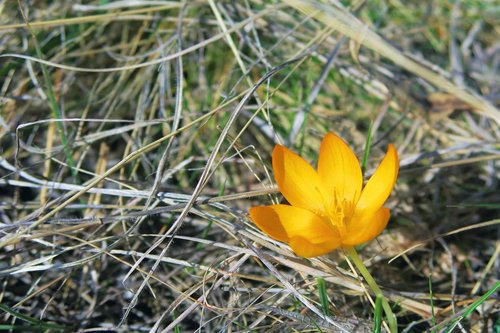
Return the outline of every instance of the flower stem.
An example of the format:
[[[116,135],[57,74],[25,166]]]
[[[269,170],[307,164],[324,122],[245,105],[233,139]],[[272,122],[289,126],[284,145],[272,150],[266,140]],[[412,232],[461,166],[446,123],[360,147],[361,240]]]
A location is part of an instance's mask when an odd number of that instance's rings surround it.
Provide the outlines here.
[[[382,306],[386,315],[389,328],[391,333],[397,333],[397,322],[396,317],[393,313],[391,308],[387,300],[384,296],[380,288],[375,281],[373,277],[369,272],[354,247],[347,247],[346,250],[349,256],[365,280],[376,296],[382,296]]]

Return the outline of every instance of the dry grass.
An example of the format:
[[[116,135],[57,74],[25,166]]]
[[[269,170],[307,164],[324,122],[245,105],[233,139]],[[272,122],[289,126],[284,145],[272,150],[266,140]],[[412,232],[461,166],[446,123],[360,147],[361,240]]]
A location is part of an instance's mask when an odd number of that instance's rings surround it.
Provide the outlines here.
[[[333,1],[146,1],[127,1],[74,3],[62,1],[0,2],[0,306],[0,331],[154,332],[371,332],[374,320],[371,296],[340,250],[328,256],[308,260],[296,257],[287,246],[268,238],[249,221],[247,210],[253,205],[282,200],[274,185],[269,156],[276,142],[288,145],[314,163],[322,135],[332,130],[339,134],[361,155],[372,123],[373,138],[367,174],[371,173],[390,141],[397,146],[402,165],[396,189],[387,204],[392,210],[392,219],[385,233],[359,251],[392,303],[401,332],[499,332],[499,297],[494,291],[498,288],[499,238],[499,81],[498,7],[488,1],[438,1],[407,4],[397,1],[356,2],[345,8]],[[328,306],[321,306],[318,278],[324,279]]]

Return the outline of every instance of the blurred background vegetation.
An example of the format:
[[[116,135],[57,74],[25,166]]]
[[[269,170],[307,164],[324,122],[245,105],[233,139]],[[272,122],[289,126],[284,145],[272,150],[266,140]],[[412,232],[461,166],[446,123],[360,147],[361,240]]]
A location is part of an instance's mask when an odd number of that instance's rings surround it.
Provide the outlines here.
[[[371,142],[366,177],[373,171],[389,143],[395,143],[401,158],[400,178],[387,205],[392,211],[391,223],[383,236],[359,249],[368,267],[391,301],[402,332],[500,332],[498,267],[499,263],[499,131],[500,7],[496,1],[403,1],[395,0],[351,1],[207,1],[0,1],[0,329],[21,331],[276,332],[286,331],[369,332],[373,330],[373,307],[360,278],[351,270],[342,250],[311,260],[296,257],[288,247],[263,235],[248,218],[248,207],[282,199],[274,185],[270,155],[275,144],[284,144],[315,164],[321,137],[331,130],[347,140],[361,159],[371,127]]]

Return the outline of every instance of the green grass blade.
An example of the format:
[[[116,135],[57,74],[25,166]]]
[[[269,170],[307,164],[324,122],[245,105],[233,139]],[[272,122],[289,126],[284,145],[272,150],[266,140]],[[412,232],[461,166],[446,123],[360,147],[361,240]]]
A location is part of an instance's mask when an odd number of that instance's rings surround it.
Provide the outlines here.
[[[316,278],[319,295],[320,301],[322,308],[323,312],[326,316],[330,316],[329,302],[328,299],[325,282],[323,278]]]
[[[0,331],[11,331],[30,332],[39,332],[40,330],[40,328],[36,326],[22,325],[14,325],[0,324]]]
[[[372,332],[375,333],[379,333],[381,332],[382,318],[382,309],[383,311],[382,303],[383,297],[379,293],[376,298],[375,308],[374,315],[374,324]]]
[[[366,139],[364,152],[361,164],[362,173],[364,174],[365,172],[368,159],[370,151],[372,140],[372,131],[373,123],[370,123],[370,124],[367,135],[367,139]]]
[[[487,292],[476,301],[470,305],[468,309],[466,311],[463,316],[465,318],[469,316],[478,307],[483,303],[493,294],[500,288],[500,282],[496,282],[496,284]]]
[[[459,322],[466,318],[473,312],[493,294],[500,288],[500,282],[497,282],[492,288],[477,300],[468,307],[464,314],[456,318],[449,324],[448,325],[443,332],[445,333],[449,333],[453,332],[455,327],[459,324]]]
[[[56,124],[60,137],[61,142],[64,148],[63,149],[65,156],[72,175],[76,183],[80,183],[76,166],[72,153],[71,149],[68,144],[68,142],[63,124],[61,121],[57,121]],[[47,88],[47,95],[49,99],[54,118],[58,120],[62,120],[62,116],[59,110],[57,102],[52,86],[51,80],[46,66],[44,63],[40,63],[44,80]],[[44,56],[35,34],[34,34],[22,9],[22,6],[19,1],[19,7],[21,11],[23,17],[27,25],[28,29],[32,36],[34,42],[37,55],[39,59],[43,60]]]
[[[181,332],[180,329],[179,325],[176,325],[174,328],[174,333],[179,333]],[[176,312],[174,309],[173,314],[173,318],[175,321],[177,317]]]
[[[64,331],[68,329],[67,327],[55,324],[47,323],[42,321],[23,314],[5,305],[0,304],[0,309],[18,319],[27,322],[33,326],[28,326],[38,329],[49,330]],[[0,330],[9,329],[18,329],[21,327],[25,327],[25,325],[20,326],[18,325],[1,325]]]

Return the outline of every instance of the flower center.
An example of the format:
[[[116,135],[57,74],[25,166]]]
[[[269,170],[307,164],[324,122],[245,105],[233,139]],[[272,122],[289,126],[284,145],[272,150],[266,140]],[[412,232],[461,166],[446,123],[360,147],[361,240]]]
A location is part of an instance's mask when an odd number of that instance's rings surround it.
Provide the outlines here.
[[[344,195],[338,191],[339,190],[334,189],[333,198],[332,202],[324,206],[326,210],[330,223],[337,228],[342,238],[347,232],[347,227],[351,219],[354,212],[354,202],[345,199]]]

